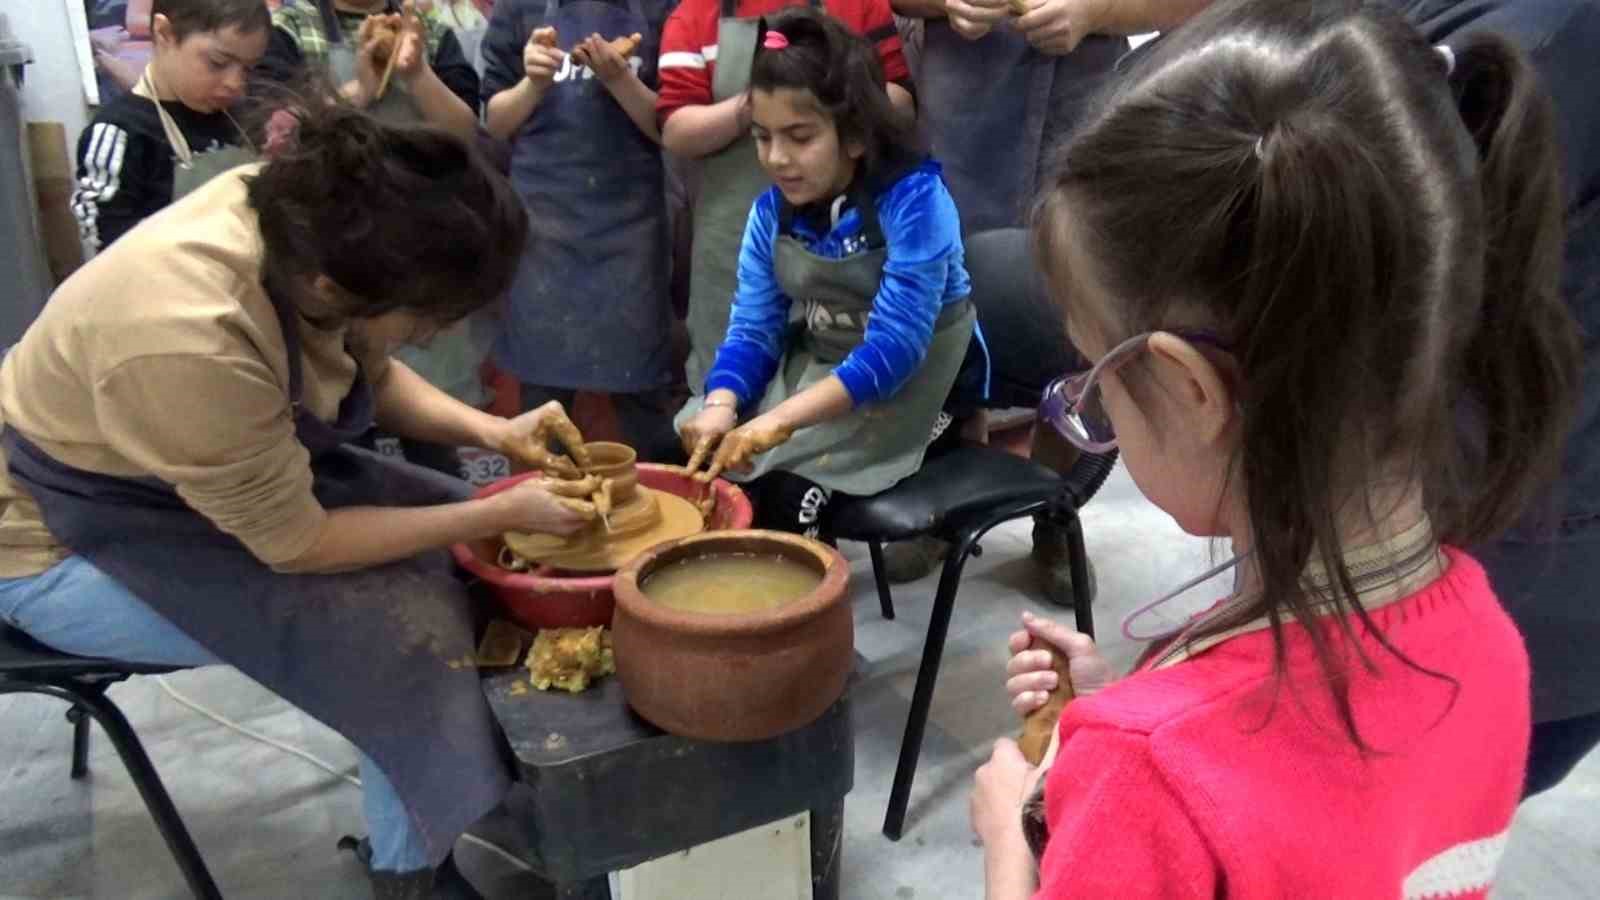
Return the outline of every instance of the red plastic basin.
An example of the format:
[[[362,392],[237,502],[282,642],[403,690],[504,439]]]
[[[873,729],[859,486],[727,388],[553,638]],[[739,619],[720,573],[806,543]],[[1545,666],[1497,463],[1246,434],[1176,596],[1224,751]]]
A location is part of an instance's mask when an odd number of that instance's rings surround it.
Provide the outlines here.
[[[511,572],[496,565],[500,544],[497,539],[452,545],[451,551],[457,563],[488,585],[509,618],[530,629],[610,625],[614,609],[613,573],[598,575],[564,574],[544,566],[527,572]],[[749,500],[737,486],[719,478],[715,483],[717,501],[708,530],[747,529],[754,515]],[[638,467],[640,485],[692,499],[700,488],[676,467],[642,463]],[[540,473],[529,472],[498,481],[479,490],[475,496],[490,496]]]

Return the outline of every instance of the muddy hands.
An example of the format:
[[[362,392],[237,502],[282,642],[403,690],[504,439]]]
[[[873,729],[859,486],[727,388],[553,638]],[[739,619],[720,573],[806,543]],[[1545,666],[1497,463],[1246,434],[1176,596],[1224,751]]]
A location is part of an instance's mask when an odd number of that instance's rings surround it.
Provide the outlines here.
[[[506,422],[504,434],[489,448],[505,454],[512,459],[556,478],[570,480],[581,479],[592,464],[582,436],[559,403],[553,401]],[[566,453],[553,452],[550,447],[552,441]]]

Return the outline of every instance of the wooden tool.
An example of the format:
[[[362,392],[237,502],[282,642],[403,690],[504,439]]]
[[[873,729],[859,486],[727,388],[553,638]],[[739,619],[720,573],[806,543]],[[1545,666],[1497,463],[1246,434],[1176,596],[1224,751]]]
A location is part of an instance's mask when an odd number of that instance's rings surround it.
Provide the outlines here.
[[[403,47],[407,31],[415,21],[415,7],[412,0],[406,0],[402,7],[399,29],[395,32],[393,48],[390,53],[374,99],[381,100],[384,96],[391,79],[398,58]]]
[[[1029,649],[1048,649],[1052,657],[1052,668],[1058,676],[1058,685],[1049,695],[1045,704],[1026,717],[1018,743],[1023,756],[1030,765],[1039,765],[1047,751],[1064,707],[1074,698],[1074,691],[1071,683],[1068,658],[1058,649],[1035,639]]]

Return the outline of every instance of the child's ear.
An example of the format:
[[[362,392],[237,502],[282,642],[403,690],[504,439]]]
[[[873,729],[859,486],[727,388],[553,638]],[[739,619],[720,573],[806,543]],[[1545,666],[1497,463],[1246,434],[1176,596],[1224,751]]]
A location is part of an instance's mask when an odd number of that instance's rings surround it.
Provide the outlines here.
[[[1232,424],[1235,418],[1236,402],[1233,380],[1193,344],[1170,333],[1158,332],[1150,336],[1147,347],[1155,360],[1163,365],[1176,398],[1183,404],[1187,427],[1203,442],[1208,443],[1219,440]]]
[[[151,34],[153,41],[158,49],[169,50],[176,48],[180,42],[177,38],[176,33],[170,20],[165,14],[155,14],[152,20]]]

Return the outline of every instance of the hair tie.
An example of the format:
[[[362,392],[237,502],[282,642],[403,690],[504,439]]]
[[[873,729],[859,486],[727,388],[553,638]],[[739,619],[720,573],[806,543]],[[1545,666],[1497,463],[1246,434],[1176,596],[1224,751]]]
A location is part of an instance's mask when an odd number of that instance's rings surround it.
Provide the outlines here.
[[[763,48],[769,50],[781,50],[789,47],[789,41],[785,35],[781,32],[776,30],[769,30],[766,34],[763,43]]]
[[[1447,77],[1453,74],[1455,66],[1455,55],[1451,47],[1445,44],[1435,45],[1435,50],[1443,59],[1445,63]]]

